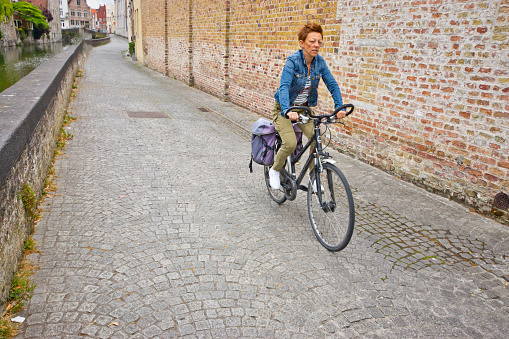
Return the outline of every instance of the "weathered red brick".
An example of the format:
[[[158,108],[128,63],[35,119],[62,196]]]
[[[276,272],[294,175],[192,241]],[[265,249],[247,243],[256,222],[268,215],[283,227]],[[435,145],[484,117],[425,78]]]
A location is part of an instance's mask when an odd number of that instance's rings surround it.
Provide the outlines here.
[[[504,168],[509,169],[509,162],[503,161],[499,161],[497,165],[500,167]]]
[[[469,112],[461,111],[460,110],[459,115],[462,117],[466,119],[470,119],[471,114]]]
[[[495,182],[499,181],[499,178],[491,174],[487,173],[485,175],[484,173],[484,178],[491,182]]]

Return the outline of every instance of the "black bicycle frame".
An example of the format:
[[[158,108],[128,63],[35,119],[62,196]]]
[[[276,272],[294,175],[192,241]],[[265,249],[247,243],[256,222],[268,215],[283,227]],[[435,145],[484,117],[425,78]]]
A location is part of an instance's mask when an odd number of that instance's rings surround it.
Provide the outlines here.
[[[320,127],[321,121],[314,118],[314,135],[306,144],[299,153],[295,157],[292,152],[290,156],[291,161],[290,162],[291,173],[287,173],[293,176],[295,172],[295,166],[297,163],[308,149],[313,141],[316,141],[315,146],[312,152],[307,159],[306,162],[297,179],[296,182],[297,187],[299,187],[307,171],[311,161],[315,160],[315,170],[319,163],[318,159],[318,155],[322,154],[322,145],[321,140]],[[320,176],[316,175],[316,186],[319,191],[321,186],[320,180]],[[322,196],[323,195],[319,194],[319,198],[320,206],[323,204],[322,200]]]

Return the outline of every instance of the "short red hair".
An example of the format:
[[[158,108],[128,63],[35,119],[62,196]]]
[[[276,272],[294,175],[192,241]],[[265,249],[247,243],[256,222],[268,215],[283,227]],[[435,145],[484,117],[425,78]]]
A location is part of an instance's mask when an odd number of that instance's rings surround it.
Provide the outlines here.
[[[323,39],[323,30],[320,24],[309,22],[302,27],[301,27],[299,31],[298,32],[298,39],[304,41],[305,41],[307,37],[310,32],[317,32],[321,34]]]

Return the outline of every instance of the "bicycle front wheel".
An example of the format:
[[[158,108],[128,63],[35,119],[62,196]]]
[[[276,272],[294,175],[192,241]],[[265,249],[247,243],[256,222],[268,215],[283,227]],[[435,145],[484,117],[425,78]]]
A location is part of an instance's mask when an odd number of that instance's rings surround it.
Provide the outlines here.
[[[310,176],[307,198],[309,218],[314,232],[317,238],[322,245],[330,251],[339,251],[347,246],[353,234],[355,218],[355,212],[353,198],[350,188],[345,176],[336,166],[326,163],[324,163],[322,173],[313,170]],[[315,184],[318,179],[320,185]],[[322,198],[320,203],[319,194]]]

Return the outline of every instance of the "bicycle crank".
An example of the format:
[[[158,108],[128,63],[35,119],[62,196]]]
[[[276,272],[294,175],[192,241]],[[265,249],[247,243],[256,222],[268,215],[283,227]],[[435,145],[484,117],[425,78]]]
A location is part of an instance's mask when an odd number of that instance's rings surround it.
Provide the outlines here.
[[[297,194],[297,186],[296,181],[291,178],[286,172],[287,171],[280,171],[282,172],[280,173],[284,175],[282,182],[281,180],[281,185],[284,191],[284,193],[287,199],[291,201],[295,199]]]

